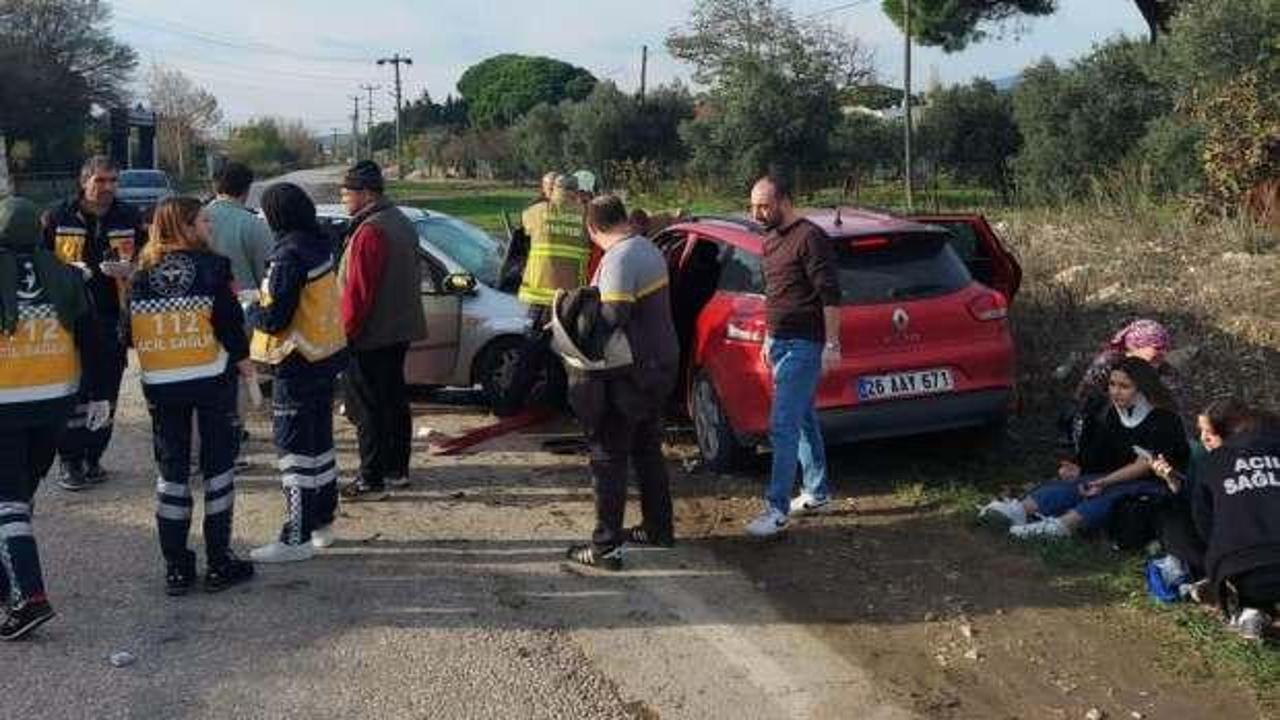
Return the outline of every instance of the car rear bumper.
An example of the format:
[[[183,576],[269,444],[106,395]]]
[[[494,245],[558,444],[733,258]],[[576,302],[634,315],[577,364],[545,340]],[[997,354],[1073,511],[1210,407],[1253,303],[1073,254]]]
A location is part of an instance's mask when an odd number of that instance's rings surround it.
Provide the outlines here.
[[[880,402],[818,411],[825,439],[829,444],[889,437],[915,435],[982,425],[998,420],[1007,414],[1013,394],[1011,388],[997,388],[919,398]]]

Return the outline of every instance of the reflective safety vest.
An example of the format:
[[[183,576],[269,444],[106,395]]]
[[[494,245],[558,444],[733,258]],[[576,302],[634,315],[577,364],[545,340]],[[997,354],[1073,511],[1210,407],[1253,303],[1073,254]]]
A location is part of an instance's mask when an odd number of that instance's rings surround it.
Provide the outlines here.
[[[164,384],[219,376],[227,370],[228,356],[215,334],[212,320],[214,300],[213,296],[183,296],[168,298],[133,299],[130,304],[132,339],[140,364],[143,384]]]
[[[586,235],[582,211],[574,206],[560,206],[542,202],[526,211],[523,219],[530,238],[530,246],[518,296],[521,301],[531,305],[551,306],[556,290],[572,290],[585,285],[587,266],[590,255],[590,243]]]
[[[58,258],[67,264],[84,261],[87,232],[84,227],[58,225],[54,232],[54,251]],[[108,244],[116,259],[123,261],[132,260],[135,252],[135,234],[132,228],[108,229],[105,234]]]
[[[346,347],[346,337],[339,313],[340,297],[333,261],[329,260],[308,272],[307,280],[303,286],[298,303],[288,327],[276,333],[268,333],[256,328],[251,339],[250,355],[253,360],[277,366],[296,350],[309,362],[317,362],[333,355]],[[269,292],[270,272],[262,284],[260,305],[264,308],[270,307],[273,301]]]
[[[50,400],[74,395],[79,388],[81,370],[78,351],[72,334],[59,322],[55,308],[50,302],[19,305],[18,323],[12,336],[0,333],[0,404]]]

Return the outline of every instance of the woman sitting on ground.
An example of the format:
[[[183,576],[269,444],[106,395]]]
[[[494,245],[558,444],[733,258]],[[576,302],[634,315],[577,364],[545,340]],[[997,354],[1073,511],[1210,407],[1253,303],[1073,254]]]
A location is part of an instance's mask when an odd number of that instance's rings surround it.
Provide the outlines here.
[[[1222,445],[1197,462],[1191,505],[1199,535],[1207,540],[1205,565],[1211,585],[1232,619],[1232,626],[1248,639],[1260,639],[1280,601],[1280,422],[1271,414],[1235,401],[1228,407],[1232,410],[1210,418],[1224,438]]]
[[[1111,371],[1125,357],[1140,358],[1155,368],[1162,384],[1176,397],[1181,385],[1176,370],[1165,360],[1172,347],[1170,333],[1159,322],[1149,319],[1139,319],[1130,323],[1116,333],[1088,366],[1074,393],[1072,409],[1063,423],[1065,444],[1077,452],[1088,423],[1106,412]]]
[[[1166,485],[1151,472],[1151,456],[1164,456],[1177,468],[1186,467],[1189,451],[1184,431],[1168,389],[1162,385],[1154,368],[1140,357],[1125,357],[1111,370],[1108,389],[1109,407],[1097,421],[1088,425],[1078,454],[1072,461],[1061,461],[1057,480],[1040,486],[1021,500],[1005,499],[993,501],[982,509],[980,516],[999,515],[1011,521],[1010,533],[1017,538],[1067,536],[1078,530],[1089,530],[1103,526],[1111,510],[1120,499],[1131,496],[1167,494]],[[1146,457],[1140,455],[1137,447],[1151,454]],[[1044,519],[1030,522],[1037,514]]]

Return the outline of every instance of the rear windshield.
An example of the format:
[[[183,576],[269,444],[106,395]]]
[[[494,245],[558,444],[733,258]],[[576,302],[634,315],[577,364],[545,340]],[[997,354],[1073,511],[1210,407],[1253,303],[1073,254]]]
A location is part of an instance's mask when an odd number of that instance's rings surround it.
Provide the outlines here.
[[[120,187],[127,188],[164,188],[166,185],[164,173],[156,172],[135,171],[131,172],[125,172],[120,175],[119,180]]]
[[[835,255],[843,305],[860,305],[921,299],[945,295],[966,287],[971,281],[970,274],[951,246],[945,234],[925,234],[927,235],[893,236],[887,246],[870,249],[855,249],[849,241],[837,241]]]

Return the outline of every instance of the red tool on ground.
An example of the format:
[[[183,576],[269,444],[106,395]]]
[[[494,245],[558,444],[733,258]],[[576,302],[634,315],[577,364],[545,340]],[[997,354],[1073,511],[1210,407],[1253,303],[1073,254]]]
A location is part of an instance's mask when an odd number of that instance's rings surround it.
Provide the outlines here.
[[[524,429],[548,421],[556,415],[554,411],[542,408],[532,408],[510,417],[504,418],[494,423],[482,426],[435,446],[432,455],[455,455],[473,446],[515,431]]]

